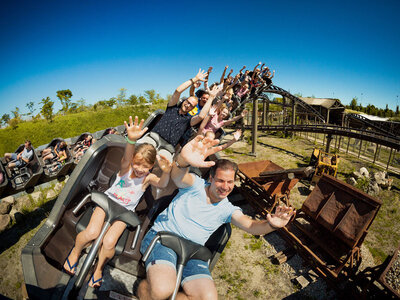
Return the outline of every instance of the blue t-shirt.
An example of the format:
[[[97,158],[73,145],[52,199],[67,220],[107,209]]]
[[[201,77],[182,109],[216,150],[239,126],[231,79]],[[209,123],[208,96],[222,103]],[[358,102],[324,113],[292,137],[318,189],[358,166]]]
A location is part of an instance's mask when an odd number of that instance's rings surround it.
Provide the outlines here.
[[[180,189],[178,194],[174,198],[169,206],[158,216],[153,225],[152,229],[156,231],[166,231],[175,233],[180,236],[199,244],[204,245],[213,232],[217,230],[222,224],[230,222],[233,212],[237,210],[241,210],[240,208],[231,204],[227,198],[215,204],[208,204],[205,188],[206,184],[204,180],[195,175],[195,183],[191,186],[186,188]]]

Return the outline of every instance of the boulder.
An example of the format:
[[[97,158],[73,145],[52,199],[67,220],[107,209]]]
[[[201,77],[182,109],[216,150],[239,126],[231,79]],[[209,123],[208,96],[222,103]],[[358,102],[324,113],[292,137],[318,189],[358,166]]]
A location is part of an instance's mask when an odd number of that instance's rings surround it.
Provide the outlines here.
[[[354,177],[350,177],[348,178],[347,178],[346,182],[351,185],[354,186],[358,183],[357,182],[355,178]]]
[[[23,207],[31,207],[32,205],[31,199],[30,199],[28,195],[26,195],[17,199],[15,204],[14,206],[17,211],[21,211]]]
[[[36,191],[38,192],[33,192],[31,195],[33,202],[36,203],[42,198],[43,198],[43,193],[40,191]]]
[[[378,185],[386,185],[387,181],[386,176],[386,172],[382,171],[378,172],[377,172],[373,174],[373,177],[375,181],[376,181]]]
[[[361,167],[359,171],[360,174],[365,177],[367,178],[371,177],[369,176],[369,172],[365,167]]]
[[[7,214],[11,211],[12,205],[10,203],[6,202],[3,202],[3,200],[0,204],[0,215],[4,215]]]
[[[10,224],[11,218],[8,214],[4,214],[6,215],[0,215],[0,233],[4,231],[8,226],[9,222]]]
[[[54,191],[58,194],[62,189],[63,188],[63,184],[62,182],[58,182],[54,187]]]
[[[10,205],[14,205],[15,201],[15,198],[13,196],[9,196],[4,198],[0,201],[2,202],[6,202],[12,204]]]
[[[362,177],[363,177],[360,172],[354,171],[352,174],[353,177],[357,180]]]
[[[47,200],[48,199],[52,199],[58,196],[57,195],[57,194],[55,190],[50,189],[50,191],[49,189],[46,195]]]
[[[370,182],[367,189],[367,193],[372,196],[375,196],[379,194],[380,190],[379,186],[375,181],[371,181],[373,182]]]

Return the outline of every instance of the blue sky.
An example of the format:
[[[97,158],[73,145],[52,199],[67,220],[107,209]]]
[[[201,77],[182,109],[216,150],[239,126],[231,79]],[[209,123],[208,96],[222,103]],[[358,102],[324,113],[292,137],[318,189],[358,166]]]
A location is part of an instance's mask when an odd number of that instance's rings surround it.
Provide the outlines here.
[[[18,106],[23,113],[28,111],[26,104],[32,100],[38,113],[40,100],[48,96],[60,107],[56,94],[56,90],[69,89],[73,92],[72,101],[83,99],[89,104],[116,96],[121,88],[127,89],[127,95],[140,94],[149,89],[154,89],[163,96],[171,94],[180,83],[195,75],[199,68],[215,67],[210,81],[218,80],[226,63],[236,71],[244,65],[252,69],[259,61],[266,62],[270,68],[276,70],[274,84],[291,92],[307,96],[339,98],[345,105],[355,96],[364,106],[370,103],[383,108],[387,105],[394,110],[399,103],[400,89],[400,27],[398,21],[400,0],[368,1],[269,1],[117,1],[84,0],[78,1],[43,1],[7,0],[0,3],[0,114],[9,113]]]

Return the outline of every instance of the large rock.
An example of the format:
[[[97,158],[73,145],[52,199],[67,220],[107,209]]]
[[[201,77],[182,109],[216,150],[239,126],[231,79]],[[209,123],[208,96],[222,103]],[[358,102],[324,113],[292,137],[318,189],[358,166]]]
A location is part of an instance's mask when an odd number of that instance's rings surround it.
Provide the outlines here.
[[[360,172],[354,171],[352,174],[353,177],[357,180],[363,177]]]
[[[361,167],[359,171],[360,174],[365,177],[368,178],[370,177],[369,172],[365,167]]]
[[[8,214],[10,211],[12,207],[13,206],[9,203],[7,202],[3,202],[3,200],[0,204],[0,215]]]
[[[27,208],[32,206],[32,204],[31,200],[28,195],[26,195],[17,199],[17,200],[14,206],[17,211],[21,211],[22,209],[22,208],[26,207]]]
[[[29,195],[31,196],[34,203],[36,203],[41,199],[43,198],[43,193],[40,191],[36,191],[38,192],[34,192],[31,194]]]
[[[378,185],[385,185],[387,181],[386,176],[386,172],[382,171],[380,171],[375,173],[374,173],[373,177],[375,181],[376,181]]]
[[[372,196],[377,196],[379,194],[380,190],[379,186],[375,181],[371,181],[373,182],[370,182],[367,189],[367,193]]]
[[[10,216],[6,214],[7,215],[0,215],[0,233],[4,231],[7,227],[11,220]]]
[[[13,196],[9,196],[4,198],[0,201],[2,202],[6,202],[12,204],[10,205],[14,205],[15,201],[15,198]]]
[[[48,199],[52,199],[56,197],[57,195],[56,191],[51,189],[49,190],[48,191],[46,195],[47,200]]]
[[[347,178],[346,182],[351,185],[355,186],[357,183],[357,182],[354,177],[351,177]]]
[[[54,191],[57,193],[58,193],[62,190],[63,186],[63,183],[62,182],[58,182],[54,187]]]

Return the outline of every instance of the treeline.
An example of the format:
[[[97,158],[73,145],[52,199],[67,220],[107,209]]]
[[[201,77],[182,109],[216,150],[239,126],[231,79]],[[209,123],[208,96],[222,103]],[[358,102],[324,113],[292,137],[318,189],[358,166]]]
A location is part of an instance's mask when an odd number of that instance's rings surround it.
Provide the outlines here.
[[[167,95],[166,99],[162,98],[155,90],[148,90],[144,92],[144,95],[135,95],[133,94],[128,97],[125,89],[121,88],[118,95],[109,99],[100,100],[93,104],[86,104],[86,100],[82,99],[75,102],[71,101],[73,95],[70,89],[56,91],[56,96],[60,102],[62,108],[56,113],[54,106],[55,102],[49,97],[44,98],[37,103],[31,101],[26,104],[28,112],[23,114],[18,106],[10,113],[6,113],[1,116],[0,123],[0,127],[10,126],[12,129],[16,129],[20,123],[29,120],[35,122],[41,120],[46,120],[49,122],[53,122],[55,117],[63,115],[74,114],[89,111],[97,111],[125,106],[128,106],[144,104],[158,104],[166,101],[170,99],[171,95]]]
[[[389,118],[393,120],[400,120],[400,115],[399,108],[398,104],[396,107],[396,111],[394,111],[388,108],[388,104],[387,103],[385,109],[378,108],[371,104],[369,104],[365,107],[362,106],[358,101],[357,97],[356,97],[351,100],[350,105],[346,105],[345,107],[352,110],[356,110],[357,111],[366,113],[366,114],[385,118]]]

